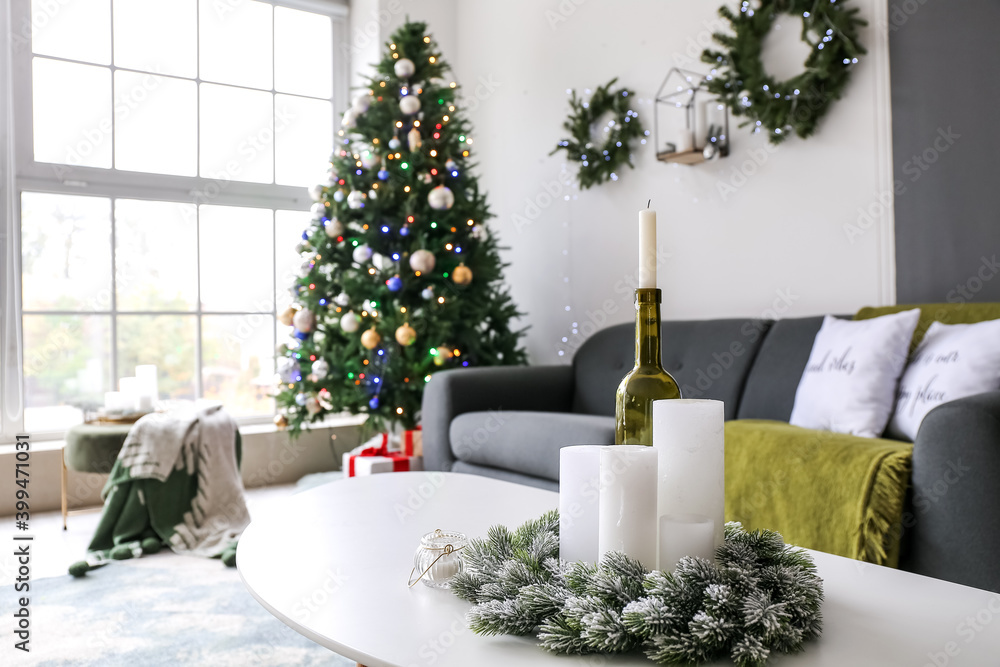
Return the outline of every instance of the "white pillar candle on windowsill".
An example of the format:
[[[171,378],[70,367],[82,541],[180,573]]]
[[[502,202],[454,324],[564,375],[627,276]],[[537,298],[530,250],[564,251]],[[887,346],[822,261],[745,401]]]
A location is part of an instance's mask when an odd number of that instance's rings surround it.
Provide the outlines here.
[[[116,391],[104,392],[104,407],[106,411],[118,411],[122,409],[122,396],[120,392]]]
[[[560,529],[560,558],[569,562],[582,561],[593,563],[597,561],[598,550],[600,472],[601,451],[605,447],[594,445],[567,446],[560,449],[559,494]]]
[[[676,536],[670,533],[659,535],[661,549],[673,539],[690,549],[691,523],[695,521],[704,524],[711,523],[713,533],[709,536],[699,531],[706,544],[697,547],[698,553],[711,553],[724,542],[725,470],[724,447],[724,403],[720,401],[694,399],[654,400],[653,407],[653,446],[659,452],[658,469],[658,515],[661,519],[661,530],[674,530],[674,524],[662,524],[662,517],[683,518],[685,522]],[[671,545],[668,550],[671,555],[676,552]],[[661,554],[661,568],[665,565]]]
[[[672,572],[682,557],[689,556],[714,560],[715,552],[715,521],[698,515],[667,516],[659,517],[659,569]]]
[[[148,365],[137,365],[135,368],[135,376],[137,379],[139,393],[140,397],[148,397],[148,401],[151,410],[152,404],[158,401],[158,381],[157,366],[150,364]]]
[[[124,411],[130,412],[135,410],[138,399],[138,381],[136,377],[132,376],[119,379],[119,391],[121,395],[121,406]]]
[[[599,557],[610,551],[620,551],[638,560],[648,569],[655,569],[657,556],[657,451],[652,447],[637,445],[616,445],[602,448],[600,466],[599,531],[598,549]]]

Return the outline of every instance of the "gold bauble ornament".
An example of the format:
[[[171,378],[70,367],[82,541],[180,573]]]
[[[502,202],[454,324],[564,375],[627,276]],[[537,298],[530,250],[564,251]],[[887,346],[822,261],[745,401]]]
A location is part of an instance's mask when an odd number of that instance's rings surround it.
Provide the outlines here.
[[[361,336],[360,340],[363,347],[370,350],[378,346],[381,341],[381,337],[374,327],[372,327],[364,332]]]
[[[282,324],[286,326],[292,326],[294,317],[297,311],[297,309],[293,307],[289,307],[278,316],[278,320]]]
[[[473,274],[471,270],[462,263],[460,263],[454,270],[452,273],[453,282],[458,285],[468,285],[473,280]]]
[[[415,330],[407,323],[405,323],[397,328],[394,335],[397,342],[403,346],[409,346],[415,341],[417,334]]]
[[[285,415],[279,414],[274,417],[273,421],[277,428],[281,429],[285,429],[288,425],[288,421]]]
[[[445,346],[439,346],[436,350],[437,353],[434,357],[434,362],[436,366],[441,366],[454,355],[453,354],[452,348]]]

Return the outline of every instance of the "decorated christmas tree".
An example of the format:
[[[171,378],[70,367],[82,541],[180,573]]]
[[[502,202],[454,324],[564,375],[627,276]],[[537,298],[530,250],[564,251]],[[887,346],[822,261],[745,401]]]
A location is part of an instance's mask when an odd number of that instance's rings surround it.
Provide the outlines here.
[[[504,283],[498,245],[485,224],[491,213],[472,170],[472,140],[457,97],[458,85],[446,77],[449,70],[424,23],[408,22],[397,31],[374,75],[355,97],[342,122],[327,184],[313,187],[313,218],[298,247],[304,257],[299,278],[291,288],[297,303],[278,318],[294,328],[291,340],[278,348],[277,423],[296,431],[332,412],[368,413],[370,426],[381,430],[397,423],[411,429],[418,419],[424,385],[435,371],[451,368],[525,363],[525,354],[518,344],[523,331],[511,329],[519,314]]]

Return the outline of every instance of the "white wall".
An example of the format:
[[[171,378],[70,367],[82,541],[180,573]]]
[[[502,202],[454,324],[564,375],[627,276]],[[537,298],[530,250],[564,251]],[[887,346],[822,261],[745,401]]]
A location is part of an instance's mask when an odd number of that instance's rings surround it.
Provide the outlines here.
[[[793,139],[771,152],[765,140],[733,125],[731,157],[692,167],[657,163],[651,143],[635,152],[636,170],[625,169],[620,181],[581,192],[560,184],[568,176],[563,158],[547,155],[564,133],[561,125],[568,110],[566,88],[591,88],[615,77],[638,92],[640,118],[652,131],[652,96],[672,64],[706,70],[697,58],[713,30],[722,27],[715,13],[719,3],[682,0],[506,0],[382,0],[382,6],[397,3],[391,28],[405,17],[428,20],[463,88],[475,130],[474,157],[496,218],[492,225],[507,246],[508,280],[531,328],[527,343],[534,364],[567,361],[585,335],[606,324],[632,319],[631,292],[622,280],[634,273],[637,251],[636,211],[650,198],[659,214],[660,245],[671,256],[660,268],[664,318],[677,319],[851,312],[863,305],[891,303],[895,299],[891,207],[877,203],[891,183],[891,158],[887,44],[882,30],[885,0],[852,0],[870,24],[861,37],[869,52],[856,67],[850,86],[810,140]],[[798,28],[787,18],[781,22],[789,40],[777,37],[769,48],[769,63],[794,50]],[[857,224],[860,208],[872,209],[874,223],[852,238],[844,228]],[[735,192],[721,193],[720,184],[736,185]]]

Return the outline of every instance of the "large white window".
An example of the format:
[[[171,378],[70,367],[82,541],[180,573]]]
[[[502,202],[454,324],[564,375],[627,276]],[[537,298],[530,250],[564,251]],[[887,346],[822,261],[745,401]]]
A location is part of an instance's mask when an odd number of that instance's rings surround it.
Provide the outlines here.
[[[287,291],[300,260],[293,249],[309,218],[306,186],[323,180],[334,137],[334,113],[346,99],[345,5],[331,0],[13,0],[11,15],[14,179],[5,255],[19,265],[6,273],[2,312],[14,326],[3,326],[3,430],[8,437],[17,429],[54,437],[83,418],[82,408],[98,405],[137,364],[157,364],[161,399],[221,399],[232,413],[247,420],[271,415],[274,348],[281,327],[274,316],[292,300]],[[16,341],[24,356],[11,368],[11,349]],[[20,417],[10,406],[23,405]]]

